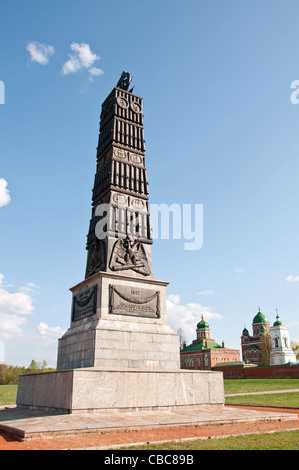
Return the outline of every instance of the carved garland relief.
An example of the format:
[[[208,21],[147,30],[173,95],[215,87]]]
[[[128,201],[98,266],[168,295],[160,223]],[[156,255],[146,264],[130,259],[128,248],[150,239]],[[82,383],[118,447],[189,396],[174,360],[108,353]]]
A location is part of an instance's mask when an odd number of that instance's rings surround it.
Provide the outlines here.
[[[134,287],[115,285],[110,285],[110,306],[109,313],[123,315],[128,315],[153,318],[160,318],[160,292],[147,289]]]

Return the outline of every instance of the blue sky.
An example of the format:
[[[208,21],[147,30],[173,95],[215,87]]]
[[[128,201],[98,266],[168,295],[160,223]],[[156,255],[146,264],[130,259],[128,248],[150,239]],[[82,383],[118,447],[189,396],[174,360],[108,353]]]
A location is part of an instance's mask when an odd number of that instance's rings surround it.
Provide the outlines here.
[[[210,323],[212,338],[240,349],[240,335],[245,324],[249,330],[259,306],[273,324],[277,306],[282,319],[289,326],[291,339],[299,341],[299,184],[299,106],[291,102],[291,83],[299,78],[299,55],[298,2],[275,0],[244,1],[230,0],[163,0],[137,1],[67,0],[50,2],[5,0],[1,2],[0,59],[0,80],[5,86],[5,102],[0,108],[0,339],[7,364],[29,365],[32,358],[56,365],[57,338],[69,327],[71,303],[69,288],[83,280],[86,260],[85,245],[91,211],[91,192],[94,179],[100,106],[125,69],[134,76],[135,93],[143,97],[147,163],[151,203],[204,204],[203,247],[197,251],[184,251],[184,240],[156,240],[153,246],[154,277],[171,282],[168,288],[169,321],[175,329],[181,325],[189,341],[194,339],[196,323],[203,312]]]

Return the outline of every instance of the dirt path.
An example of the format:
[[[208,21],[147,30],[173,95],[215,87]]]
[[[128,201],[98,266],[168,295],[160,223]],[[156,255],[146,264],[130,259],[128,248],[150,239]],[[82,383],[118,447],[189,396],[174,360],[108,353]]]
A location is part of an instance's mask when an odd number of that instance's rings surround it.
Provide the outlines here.
[[[258,423],[238,423],[231,425],[211,425],[179,427],[168,427],[153,429],[136,431],[86,434],[51,438],[45,439],[34,439],[23,442],[19,442],[4,433],[0,433],[0,450],[49,450],[72,449],[97,448],[109,448],[117,446],[125,446],[136,443],[140,443],[181,440],[180,439],[219,437],[234,435],[281,431],[295,429],[299,430],[299,410],[281,409],[276,408],[275,411],[290,412],[294,413],[294,420],[286,421],[274,421]],[[273,411],[273,408],[266,408],[246,406],[247,409],[255,409],[267,411]]]

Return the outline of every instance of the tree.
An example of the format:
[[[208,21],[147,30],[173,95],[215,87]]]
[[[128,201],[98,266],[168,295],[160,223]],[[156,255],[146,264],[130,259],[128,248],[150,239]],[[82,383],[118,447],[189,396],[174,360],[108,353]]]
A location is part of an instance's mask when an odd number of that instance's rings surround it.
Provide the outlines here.
[[[270,360],[272,348],[272,343],[270,334],[267,333],[261,337],[260,343],[259,347],[260,347],[261,360],[260,365],[263,366],[269,366],[270,364]]]
[[[29,369],[32,371],[36,371],[38,370],[38,366],[36,361],[34,360],[32,360],[30,364]]]
[[[0,385],[4,385],[7,384],[8,370],[8,366],[4,364],[1,364],[0,367]]]
[[[295,341],[292,341],[291,343],[291,347],[296,356],[297,361],[299,361],[299,342]]]
[[[178,328],[177,333],[179,335],[180,339],[180,349],[184,349],[183,348],[186,343],[186,340],[184,332],[182,328],[180,328],[182,327]]]
[[[45,360],[41,363],[39,363],[34,360],[32,360],[28,368],[9,365],[4,364],[0,364],[0,385],[17,384],[20,375],[24,375],[28,374],[44,372],[55,371],[55,369],[48,366]]]

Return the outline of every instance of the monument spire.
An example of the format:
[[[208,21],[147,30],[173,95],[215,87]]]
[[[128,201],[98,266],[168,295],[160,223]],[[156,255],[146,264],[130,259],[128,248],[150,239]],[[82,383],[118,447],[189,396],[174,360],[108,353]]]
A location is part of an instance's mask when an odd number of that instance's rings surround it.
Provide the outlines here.
[[[102,104],[97,152],[97,165],[92,196],[92,213],[86,247],[88,251],[86,274],[86,279],[100,271],[113,272],[121,271],[125,275],[137,277],[152,278],[150,216],[148,210],[148,184],[145,163],[145,142],[144,138],[142,98],[132,93],[132,89],[128,91],[132,79],[129,73],[123,72],[116,86]]]
[[[180,338],[167,323],[167,304],[166,289],[168,282],[153,279],[152,273],[150,224],[148,208],[148,189],[145,164],[145,143],[143,135],[142,99],[130,91],[131,75],[124,71],[119,81],[102,105],[95,180],[92,201],[92,214],[87,242],[88,257],[87,261],[86,278],[71,288],[72,300],[70,327],[58,341],[57,367],[55,373],[20,377],[17,402],[19,406],[34,409],[74,411],[105,411],[122,412],[126,410],[175,409],[179,406],[182,414],[189,407],[211,404],[224,404],[223,374],[216,372],[180,371]],[[203,319],[200,328],[206,341],[210,338],[209,324]]]

